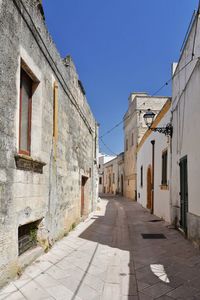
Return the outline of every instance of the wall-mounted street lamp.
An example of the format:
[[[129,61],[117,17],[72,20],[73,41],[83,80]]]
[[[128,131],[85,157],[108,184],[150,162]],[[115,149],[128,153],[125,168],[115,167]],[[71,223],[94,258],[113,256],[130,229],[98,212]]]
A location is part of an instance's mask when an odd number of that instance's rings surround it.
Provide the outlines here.
[[[148,109],[146,113],[145,113],[143,117],[145,121],[145,123],[150,130],[165,134],[167,136],[173,137],[172,136],[173,132],[173,128],[171,124],[172,123],[169,123],[165,126],[167,127],[161,127],[153,128],[151,127],[153,123],[155,117],[155,113],[149,109]]]

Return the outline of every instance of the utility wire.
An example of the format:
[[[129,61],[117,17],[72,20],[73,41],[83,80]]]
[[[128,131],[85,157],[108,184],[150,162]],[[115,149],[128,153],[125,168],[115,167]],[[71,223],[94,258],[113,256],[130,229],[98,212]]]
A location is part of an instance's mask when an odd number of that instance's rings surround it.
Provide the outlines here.
[[[110,150],[108,151],[116,156],[118,155],[110,149],[106,144],[101,137],[99,138],[102,143],[107,149],[108,150]]]
[[[197,23],[196,24],[194,37],[192,54],[191,59],[178,71],[174,74],[158,89],[151,95],[152,97],[158,94],[164,87],[168,86],[171,81],[181,72],[195,59],[194,56],[194,52],[196,37],[197,29],[198,17],[200,13],[200,0],[199,1],[199,3],[197,11],[198,12],[194,11],[194,12],[191,19],[183,44],[181,48],[181,52],[184,45],[185,45],[186,39],[188,36],[189,31],[192,25],[192,21],[194,20],[196,14],[197,19]],[[124,118],[110,129],[107,131],[102,135],[99,137],[101,138],[109,134],[119,126],[125,121],[133,115],[131,114]],[[200,57],[197,57],[196,60],[200,59]]]
[[[44,56],[46,60],[56,76],[65,93],[74,107],[75,107],[78,113],[86,125],[90,133],[94,132],[94,131],[87,118],[79,106],[73,94],[67,84],[66,81],[53,58],[39,31],[34,22],[29,12],[24,4],[22,0],[13,0],[13,2],[24,21],[27,25],[35,40],[37,44]],[[21,8],[23,8],[31,22],[31,26],[29,23],[26,17],[25,17]],[[43,48],[41,45],[38,40],[38,36],[41,42],[43,46]]]
[[[152,97],[158,94],[164,87],[168,86],[171,81],[172,81],[175,76],[176,76],[186,68],[194,59],[193,56],[181,69],[176,72],[175,73],[175,74],[171,76],[171,78],[166,81],[162,86],[151,95]],[[132,116],[135,112],[133,112],[133,113],[127,116],[126,117],[111,128],[102,135],[101,134],[100,139],[109,134],[119,126],[125,121]],[[197,61],[200,57],[196,57],[198,58],[195,58]]]

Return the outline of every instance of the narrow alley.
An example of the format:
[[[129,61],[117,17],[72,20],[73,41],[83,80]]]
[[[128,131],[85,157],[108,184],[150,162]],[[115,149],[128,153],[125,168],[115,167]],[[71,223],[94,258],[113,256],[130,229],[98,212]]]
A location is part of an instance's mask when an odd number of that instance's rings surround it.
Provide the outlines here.
[[[142,300],[161,299],[200,299],[200,260],[199,251],[177,231],[163,221],[152,215],[138,204],[117,196],[113,197],[109,196],[100,201],[96,212],[91,215],[88,219],[81,223],[63,239],[55,244],[50,251],[37,259],[31,266],[27,267],[20,277],[1,290],[0,299],[18,300],[27,299],[35,300],[44,299],[69,300],[116,299],[138,299]]]

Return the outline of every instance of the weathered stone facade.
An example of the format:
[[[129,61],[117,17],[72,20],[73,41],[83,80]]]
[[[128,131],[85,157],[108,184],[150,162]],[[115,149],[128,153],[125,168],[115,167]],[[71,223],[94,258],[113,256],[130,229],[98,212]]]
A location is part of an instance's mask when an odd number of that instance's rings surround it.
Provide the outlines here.
[[[168,99],[168,97],[150,96],[145,93],[139,93],[131,93],[129,97],[129,106],[127,111],[124,117],[124,196],[130,199],[136,200],[137,194],[137,185],[136,187],[137,179],[137,170],[136,161],[137,151],[137,147],[147,129],[147,127],[144,121],[143,116],[149,107],[156,115],[157,115],[165,103]]]
[[[123,195],[124,185],[124,152],[122,152],[113,159],[103,165],[103,176],[104,192],[110,194],[115,194],[113,195],[119,194]]]
[[[106,154],[100,153],[99,153],[98,157],[99,169],[98,167],[99,181],[99,186],[98,184],[99,190],[99,194],[103,194],[104,192],[104,164],[109,161],[115,158],[115,156],[111,156]]]
[[[75,223],[79,222],[81,215],[87,215],[95,206],[98,190],[97,159],[98,147],[97,143],[98,137],[98,127],[87,102],[84,89],[79,79],[74,65],[70,57],[62,60],[46,28],[38,1],[24,0],[1,0],[0,5],[0,257],[0,286],[18,273],[25,263],[29,263],[37,254],[38,246],[35,253],[28,257],[27,252],[19,256],[18,241],[18,231],[20,226],[37,221],[37,239],[45,251],[58,239],[65,235]],[[32,96],[31,141],[30,157],[19,155],[19,122],[20,76],[21,69],[25,70],[34,82],[34,90]],[[53,111],[54,87],[57,83],[58,104],[57,123],[57,138],[53,137]],[[84,201],[81,212],[81,194]]]

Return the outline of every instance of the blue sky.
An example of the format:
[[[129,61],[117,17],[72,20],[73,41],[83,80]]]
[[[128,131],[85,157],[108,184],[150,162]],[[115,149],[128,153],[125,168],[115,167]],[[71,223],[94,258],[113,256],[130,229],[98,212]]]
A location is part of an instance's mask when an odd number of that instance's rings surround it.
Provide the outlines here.
[[[131,92],[142,91],[152,94],[171,77],[171,63],[178,60],[182,43],[193,12],[198,7],[198,0],[83,0],[59,0],[53,1],[43,0],[47,26],[62,57],[70,54],[75,62],[80,78],[85,88],[88,101],[96,119],[100,124],[100,135],[104,134],[109,129],[122,120],[128,106],[128,97]],[[123,152],[123,126],[121,125],[110,134],[102,138],[107,146],[115,153]],[[170,87],[161,91],[159,95],[171,95]],[[100,148],[104,153],[110,153],[100,141]]]

